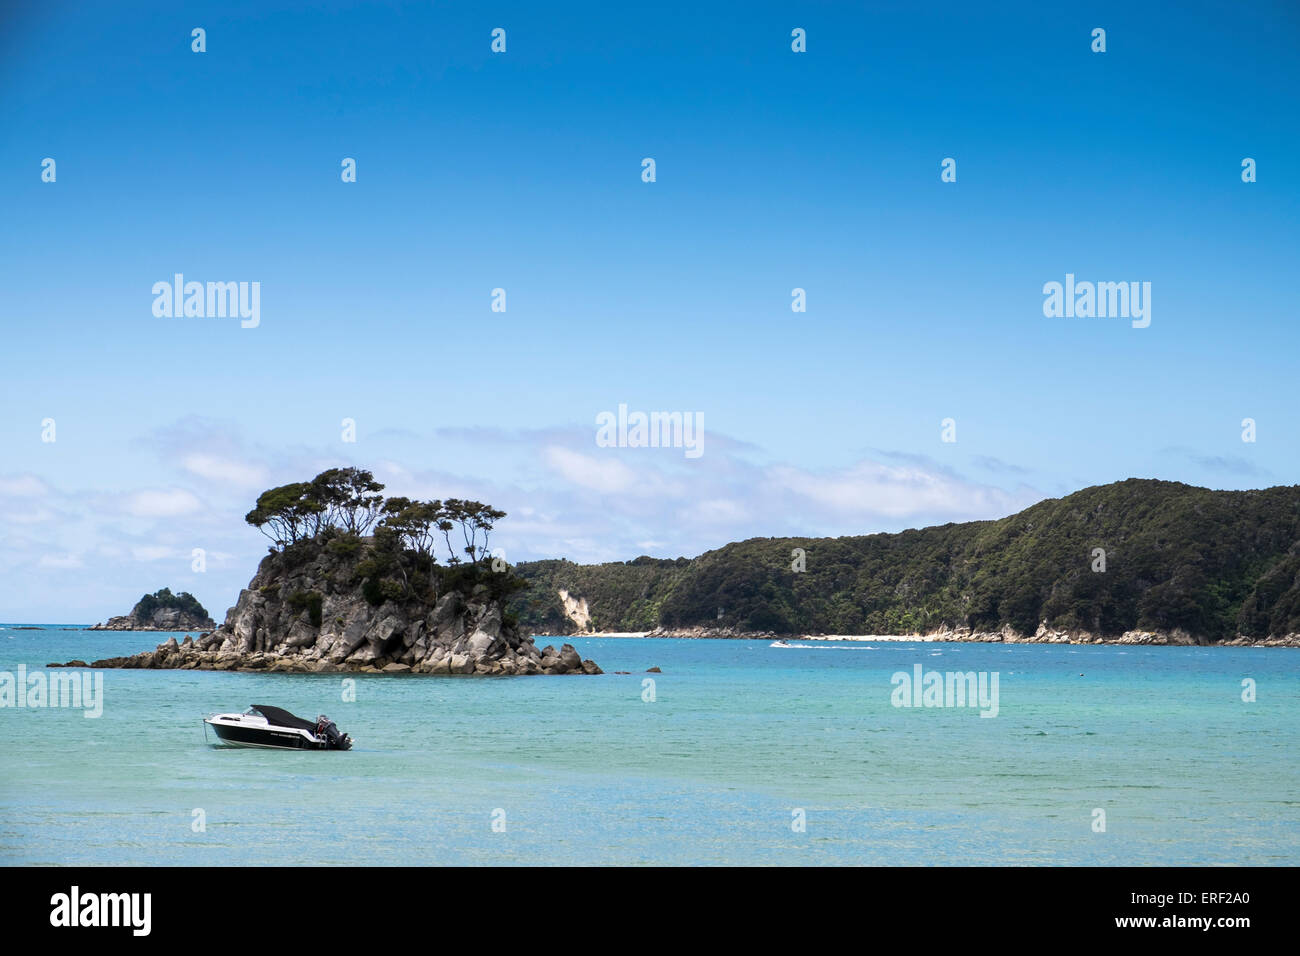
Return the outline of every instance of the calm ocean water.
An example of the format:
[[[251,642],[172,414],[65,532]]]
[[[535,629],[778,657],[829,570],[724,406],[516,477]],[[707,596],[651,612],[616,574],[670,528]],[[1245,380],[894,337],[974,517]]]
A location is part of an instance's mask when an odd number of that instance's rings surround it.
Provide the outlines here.
[[[355,702],[343,702],[341,677],[162,671],[105,671],[103,717],[87,720],[78,709],[0,709],[0,864],[263,864],[1300,864],[1300,650],[1038,646],[870,642],[773,649],[767,642],[606,638],[570,641],[609,672],[606,676],[497,679],[357,676]],[[358,742],[351,753],[302,753],[216,748],[206,743],[200,717],[213,711],[242,710],[252,703],[277,704],[308,718],[325,711]],[[0,626],[0,671],[149,650],[167,635],[63,630],[20,631]],[[920,663],[926,670],[999,672],[999,715],[987,720],[976,710],[892,707],[890,675]],[[1241,701],[1244,678],[1256,681],[1257,702]],[[1094,808],[1106,811],[1105,832],[1093,832]],[[654,701],[643,700],[645,678],[654,679]],[[798,809],[807,821],[803,833],[791,826]],[[194,830],[197,809],[207,828]]]

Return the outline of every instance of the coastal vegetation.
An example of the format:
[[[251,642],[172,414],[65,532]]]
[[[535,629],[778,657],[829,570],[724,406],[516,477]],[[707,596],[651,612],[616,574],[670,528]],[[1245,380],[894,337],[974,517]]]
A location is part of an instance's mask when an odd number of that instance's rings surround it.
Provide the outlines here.
[[[193,595],[188,592],[173,593],[169,588],[165,587],[151,594],[145,594],[134,606],[129,614],[110,618],[107,622],[95,625],[92,629],[101,630],[165,630],[208,629],[215,626],[207,611]]]
[[[502,561],[491,567],[489,543],[495,522],[506,516],[504,512],[478,501],[455,499],[425,501],[383,496],[384,487],[370,471],[350,467],[328,469],[309,481],[291,483],[265,490],[244,519],[272,541],[271,553],[280,553],[288,566],[305,563],[322,551],[342,560],[332,564],[360,582],[365,599],[376,608],[388,601],[416,599],[433,605],[449,586],[467,593],[478,587],[492,598],[503,598],[524,585]],[[309,614],[315,625],[320,626],[320,595],[294,593],[286,598],[294,607]]]
[[[174,594],[165,586],[152,594],[145,594],[134,607],[130,616],[142,621],[153,618],[155,612],[161,609],[175,610],[200,620],[209,619],[209,613],[193,595],[184,591]]]
[[[593,630],[622,631],[698,628],[813,634],[905,634],[961,627],[990,632],[1005,626],[1030,634],[1043,622],[1054,628],[1115,636],[1134,629],[1181,631],[1208,641],[1300,633],[1300,485],[1247,491],[1216,491],[1168,481],[1131,479],[1044,501],[1004,519],[950,524],[896,533],[832,538],[756,538],[727,545],[690,560],[637,559],[626,563],[583,565],[554,560],[520,563],[515,569],[528,585],[510,604],[524,625],[544,633],[572,633],[575,629],[557,594],[560,589],[587,600]],[[796,549],[803,551],[805,570],[797,570]]]
[[[575,629],[558,594],[561,590],[588,598],[591,618],[588,630],[614,632],[648,631],[662,624],[663,602],[689,574],[694,563],[686,558],[658,559],[642,556],[631,561],[583,565],[559,558],[517,563],[514,570],[526,585],[509,605],[521,622],[538,634],[569,634]]]

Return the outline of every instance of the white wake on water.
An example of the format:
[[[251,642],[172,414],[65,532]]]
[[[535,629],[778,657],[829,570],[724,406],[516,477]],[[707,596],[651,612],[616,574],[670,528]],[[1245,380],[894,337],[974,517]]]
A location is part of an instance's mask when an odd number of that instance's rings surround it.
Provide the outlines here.
[[[786,649],[806,649],[829,650],[874,650],[879,648],[872,646],[850,646],[826,644],[801,644],[775,643],[768,645],[773,648]]]

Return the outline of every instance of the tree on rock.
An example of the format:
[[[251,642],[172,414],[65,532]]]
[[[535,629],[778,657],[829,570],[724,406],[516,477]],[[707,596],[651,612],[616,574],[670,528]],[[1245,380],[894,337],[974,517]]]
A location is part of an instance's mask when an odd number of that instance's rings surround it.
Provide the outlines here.
[[[361,536],[366,536],[384,511],[383,485],[376,480],[370,471],[352,467],[327,469],[311,481],[311,496],[323,507],[322,526],[338,528],[343,531]]]
[[[462,550],[468,557],[470,563],[476,563],[489,555],[489,537],[495,521],[505,517],[505,513],[480,502],[460,499],[448,499],[444,504],[443,532],[449,550],[453,550],[448,534],[454,526],[459,526],[464,544]],[[458,563],[459,558],[453,558],[453,563]],[[480,544],[479,534],[483,536]]]
[[[401,549],[410,550],[434,563],[437,563],[436,552],[437,536],[445,521],[442,503],[436,500],[426,502],[416,501],[403,497],[393,497],[386,501],[383,509],[385,517],[375,533],[380,536],[392,536]]]
[[[165,586],[152,594],[145,594],[132,609],[131,615],[138,620],[146,620],[152,617],[155,611],[162,608],[173,608],[202,620],[210,619],[208,612],[191,593],[183,591],[175,595]]]
[[[314,497],[312,483],[296,482],[270,489],[260,494],[255,508],[245,516],[246,522],[256,527],[275,544],[283,547],[291,545],[302,539],[312,537],[321,529],[321,518],[326,508]]]
[[[432,565],[437,564],[437,540],[440,535],[446,544],[448,565],[477,565],[489,556],[489,538],[495,522],[507,514],[482,502],[460,499],[420,501],[402,497],[383,498],[383,488],[370,471],[350,467],[325,470],[309,482],[296,482],[269,489],[258,497],[256,507],[244,518],[282,549],[329,531],[341,532],[338,542],[352,540],[355,551],[360,539],[374,531],[376,543],[392,555],[408,551]],[[452,541],[458,529],[460,542]]]

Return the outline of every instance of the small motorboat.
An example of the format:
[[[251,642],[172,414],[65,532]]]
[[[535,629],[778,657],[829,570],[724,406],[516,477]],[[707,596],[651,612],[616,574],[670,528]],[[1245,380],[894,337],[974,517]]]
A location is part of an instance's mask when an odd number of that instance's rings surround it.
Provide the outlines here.
[[[770,644],[769,646],[775,648],[788,648],[794,646],[783,639],[778,639]]]
[[[339,731],[334,722],[322,714],[314,721],[300,718],[281,708],[267,705],[253,705],[242,714],[231,713],[215,714],[204,719],[205,730],[210,725],[222,744],[239,747],[286,749],[350,750],[353,743],[349,735]]]

